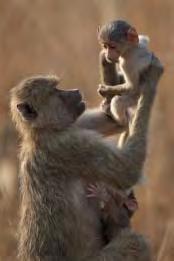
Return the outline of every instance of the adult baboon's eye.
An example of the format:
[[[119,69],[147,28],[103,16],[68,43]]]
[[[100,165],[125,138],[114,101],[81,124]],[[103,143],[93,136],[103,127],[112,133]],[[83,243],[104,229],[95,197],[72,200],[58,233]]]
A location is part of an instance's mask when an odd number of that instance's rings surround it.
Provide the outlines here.
[[[32,106],[27,103],[19,103],[21,104],[17,104],[17,108],[19,112],[20,112],[24,119],[29,120],[35,119],[37,117],[37,113]]]

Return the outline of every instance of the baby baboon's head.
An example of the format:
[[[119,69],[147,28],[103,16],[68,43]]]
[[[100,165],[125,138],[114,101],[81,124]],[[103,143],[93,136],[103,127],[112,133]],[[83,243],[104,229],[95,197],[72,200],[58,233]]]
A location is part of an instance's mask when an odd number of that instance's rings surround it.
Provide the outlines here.
[[[57,77],[48,75],[50,76],[37,76],[26,79],[21,82],[18,86],[14,87],[11,91],[11,109],[12,117],[19,131],[22,133],[28,129],[36,130],[37,129],[41,129],[52,128],[56,129],[61,130],[68,127],[81,115],[85,108],[85,104],[82,100],[82,96],[78,90],[62,90],[57,88],[59,81]]]

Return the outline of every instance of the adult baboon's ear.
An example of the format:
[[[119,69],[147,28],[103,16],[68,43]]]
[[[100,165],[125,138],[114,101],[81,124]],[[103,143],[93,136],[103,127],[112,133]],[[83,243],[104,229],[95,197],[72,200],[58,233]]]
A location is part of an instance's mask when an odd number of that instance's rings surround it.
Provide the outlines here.
[[[21,113],[22,117],[26,120],[32,120],[36,118],[37,117],[37,113],[32,106],[27,103],[19,103],[21,104],[17,104],[17,108],[20,113]]]

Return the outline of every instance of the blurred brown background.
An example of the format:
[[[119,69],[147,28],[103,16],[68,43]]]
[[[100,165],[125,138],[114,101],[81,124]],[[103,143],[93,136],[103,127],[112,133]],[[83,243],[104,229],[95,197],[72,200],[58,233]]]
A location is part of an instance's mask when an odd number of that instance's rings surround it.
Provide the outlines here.
[[[18,216],[17,144],[17,137],[10,120],[8,107],[9,89],[25,77],[37,73],[55,73],[61,77],[63,88],[79,88],[83,91],[89,106],[99,105],[100,99],[96,92],[99,81],[98,64],[98,56],[99,48],[96,36],[97,27],[107,21],[122,18],[127,20],[137,28],[138,32],[149,35],[151,39],[150,47],[160,58],[165,67],[165,73],[161,81],[152,117],[149,138],[149,153],[145,170],[148,177],[146,184],[136,189],[140,205],[140,209],[134,217],[134,227],[150,238],[155,259],[158,257],[158,261],[174,261],[174,192],[173,188],[174,182],[174,133],[173,112],[174,106],[173,102],[174,96],[173,77],[172,73],[174,69],[174,1],[170,0],[93,0],[89,1],[81,0],[70,1],[66,0],[16,0],[6,1],[0,0],[0,132],[0,260],[16,260],[11,256],[15,255],[16,247],[16,239]]]

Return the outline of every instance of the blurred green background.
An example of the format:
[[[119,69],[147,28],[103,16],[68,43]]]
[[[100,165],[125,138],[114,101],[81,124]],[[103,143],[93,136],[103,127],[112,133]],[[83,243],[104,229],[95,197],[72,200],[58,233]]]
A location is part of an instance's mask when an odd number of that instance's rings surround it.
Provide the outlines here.
[[[17,156],[18,146],[17,148],[18,139],[10,120],[8,104],[9,100],[9,90],[23,78],[30,75],[40,73],[54,73],[61,77],[61,87],[66,88],[78,88],[82,90],[89,106],[97,106],[101,100],[96,91],[99,82],[98,61],[99,46],[97,40],[97,29],[99,25],[114,19],[125,19],[135,26],[139,33],[146,34],[151,38],[150,47],[161,60],[165,68],[165,73],[160,83],[159,89],[152,116],[149,137],[148,159],[145,168],[145,172],[148,177],[144,185],[136,189],[140,207],[135,216],[133,224],[136,230],[142,232],[150,238],[154,257],[158,257],[158,261],[174,261],[174,212],[173,208],[174,194],[174,125],[173,121],[174,103],[174,89],[173,84],[174,62],[174,0],[92,0],[88,1],[80,0],[69,1],[65,0],[12,0],[6,1],[0,0],[0,133],[0,261],[15,260],[19,196],[17,175],[18,171]]]

